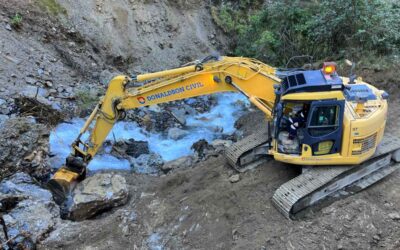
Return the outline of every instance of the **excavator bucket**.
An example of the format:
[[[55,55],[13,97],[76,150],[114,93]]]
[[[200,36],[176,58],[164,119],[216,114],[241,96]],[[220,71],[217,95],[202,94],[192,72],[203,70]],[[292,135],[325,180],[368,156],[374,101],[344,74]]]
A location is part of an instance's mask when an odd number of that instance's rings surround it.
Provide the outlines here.
[[[48,189],[52,192],[54,200],[59,205],[63,203],[69,195],[74,188],[78,182],[84,179],[86,175],[86,165],[81,158],[74,157],[70,155],[66,160],[66,165],[57,170],[57,171],[47,184]]]
[[[47,186],[52,193],[54,199],[57,204],[62,204],[63,202],[74,187],[76,184],[79,174],[76,173],[68,170],[66,167],[61,167],[55,174],[52,178],[47,184]]]

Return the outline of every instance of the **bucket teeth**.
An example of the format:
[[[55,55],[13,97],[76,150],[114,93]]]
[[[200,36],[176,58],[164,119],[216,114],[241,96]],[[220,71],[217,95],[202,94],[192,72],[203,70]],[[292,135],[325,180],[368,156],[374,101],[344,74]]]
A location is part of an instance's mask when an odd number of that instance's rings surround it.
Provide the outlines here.
[[[69,192],[68,184],[60,180],[51,179],[47,184],[47,187],[51,192],[53,196],[54,201],[59,205],[60,205],[65,201],[67,196]]]

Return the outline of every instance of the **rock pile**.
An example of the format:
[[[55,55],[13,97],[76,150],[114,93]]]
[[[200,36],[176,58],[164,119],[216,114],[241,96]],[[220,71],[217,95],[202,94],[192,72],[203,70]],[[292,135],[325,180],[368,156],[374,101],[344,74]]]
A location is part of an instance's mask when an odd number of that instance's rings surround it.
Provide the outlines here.
[[[125,140],[117,141],[112,147],[111,154],[116,157],[120,159],[127,159],[129,162],[134,172],[140,173],[155,174],[160,173],[160,168],[164,163],[164,162],[161,156],[157,154],[149,151],[148,142],[144,141],[135,141],[134,139]]]
[[[36,185],[33,179],[28,175],[24,173],[18,173],[7,179],[3,180],[0,184],[0,209],[2,224],[2,230],[3,234],[0,234],[2,245],[1,247],[5,249],[34,249],[36,243],[44,239],[54,228],[61,221],[60,216],[59,207],[54,203],[50,192]]]
[[[128,199],[128,187],[125,180],[122,176],[115,174],[96,174],[79,183],[76,188],[72,193],[71,199],[66,202],[66,206],[62,208],[60,214],[60,208],[53,200],[52,194],[47,190],[39,186],[32,177],[25,173],[16,173],[16,174],[0,182],[0,249],[35,249],[36,245],[47,238],[52,232],[58,228],[62,228],[70,223],[61,220],[61,215],[70,220],[78,221],[86,219],[117,206],[125,204]]]
[[[202,159],[207,158],[205,157],[213,152],[214,152],[214,147],[207,142],[206,140],[202,139],[193,144],[191,147],[196,153],[199,158]]]
[[[111,152],[114,156],[121,158],[124,158],[128,156],[135,158],[136,158],[143,154],[147,154],[151,153],[149,151],[148,142],[144,141],[136,141],[133,139],[127,139],[129,140],[125,140],[117,141],[117,142],[113,144]]]
[[[134,171],[138,173],[141,173],[156,174],[160,172],[160,168],[164,163],[164,162],[161,156],[155,153],[152,153],[148,154],[143,154],[141,155],[137,158],[131,159],[131,165]]]

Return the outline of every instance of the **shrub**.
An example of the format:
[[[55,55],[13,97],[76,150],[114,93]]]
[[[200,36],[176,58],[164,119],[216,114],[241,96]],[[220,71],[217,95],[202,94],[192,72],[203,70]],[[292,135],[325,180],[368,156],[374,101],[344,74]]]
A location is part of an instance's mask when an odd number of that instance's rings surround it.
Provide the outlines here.
[[[321,11],[317,14],[315,18],[309,21],[309,35],[315,43],[320,45],[320,53],[325,54],[333,53],[342,56],[356,56],[366,52],[373,51],[379,54],[386,54],[397,53],[396,49],[400,46],[400,6],[394,4],[386,0],[341,0],[333,1],[323,0],[321,3]]]
[[[255,14],[250,16],[248,23],[238,28],[238,38],[235,53],[258,58],[267,62],[273,62],[282,65],[292,56],[304,54],[312,54],[313,50],[307,35],[307,21],[311,19],[312,15],[312,8],[299,8],[300,3],[297,1],[291,1],[287,2],[274,2]]]
[[[62,14],[67,15],[67,10],[58,3],[57,0],[37,0],[38,5],[43,8],[44,8],[50,13],[54,15],[57,15]]]
[[[355,59],[362,57],[366,52],[381,55],[399,54],[400,44],[400,5],[394,1],[386,0],[346,0],[290,1],[274,1],[266,3],[255,11],[232,4],[222,4],[213,15],[219,20],[215,22],[234,38],[233,51],[235,55],[254,57],[275,65],[284,65],[292,56],[301,55],[312,55],[316,60],[327,59],[337,60],[345,57]],[[248,3],[252,1],[243,1]]]
[[[80,111],[80,115],[83,117],[89,115],[99,100],[99,93],[96,89],[92,89],[84,88],[77,91],[76,91],[75,95],[78,105]]]
[[[22,23],[23,19],[21,15],[17,13],[17,14],[14,15],[11,20],[11,26],[16,29],[20,28],[22,25]]]

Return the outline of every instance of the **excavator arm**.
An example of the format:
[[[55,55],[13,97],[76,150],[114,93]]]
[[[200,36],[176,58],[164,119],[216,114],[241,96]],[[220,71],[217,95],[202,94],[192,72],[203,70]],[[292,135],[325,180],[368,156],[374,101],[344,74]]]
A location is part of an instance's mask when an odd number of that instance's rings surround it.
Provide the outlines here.
[[[207,57],[202,61],[196,62],[191,65],[175,69],[146,74],[137,75],[129,77],[125,76],[117,76],[110,81],[106,94],[99,102],[87,120],[72,146],[72,152],[66,161],[66,165],[60,168],[49,182],[49,186],[55,196],[58,203],[62,202],[75,183],[85,178],[87,164],[96,154],[116,122],[121,118],[126,110],[193,97],[228,91],[242,93],[256,106],[266,114],[267,118],[272,119],[272,115],[275,99],[274,85],[279,84],[280,80],[275,74],[275,68],[253,59],[238,57]],[[89,139],[84,142],[80,139],[88,131],[90,135]],[[128,87],[131,85],[141,85],[141,87]]]

